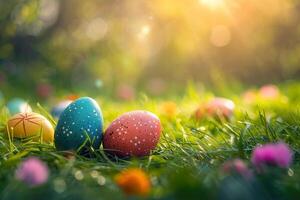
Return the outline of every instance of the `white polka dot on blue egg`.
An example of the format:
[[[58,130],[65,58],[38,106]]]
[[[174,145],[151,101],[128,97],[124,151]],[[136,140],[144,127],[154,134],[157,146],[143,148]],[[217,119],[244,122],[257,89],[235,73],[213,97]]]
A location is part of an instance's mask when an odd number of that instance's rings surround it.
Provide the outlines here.
[[[55,136],[54,140],[56,148],[59,150],[78,150],[87,140],[93,143],[85,143],[93,146],[93,148],[98,149],[101,143],[103,134],[103,117],[102,112],[99,106],[95,100],[91,98],[87,97],[82,97],[71,103],[62,113],[59,118],[55,132]]]

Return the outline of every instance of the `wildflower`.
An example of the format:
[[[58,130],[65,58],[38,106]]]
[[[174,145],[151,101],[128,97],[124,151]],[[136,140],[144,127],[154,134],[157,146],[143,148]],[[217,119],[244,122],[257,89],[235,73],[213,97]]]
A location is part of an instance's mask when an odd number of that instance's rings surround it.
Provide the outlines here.
[[[265,85],[260,88],[259,92],[260,96],[266,99],[274,99],[278,97],[280,93],[278,87],[274,85],[270,85],[272,84],[268,85]]]
[[[52,95],[53,91],[53,87],[49,84],[45,83],[40,83],[42,84],[37,85],[36,90],[38,96],[44,99],[46,99],[50,97]]]
[[[134,100],[135,96],[135,88],[130,85],[124,84],[120,85],[117,88],[116,94],[118,98],[122,100],[129,101]]]
[[[249,90],[245,91],[242,95],[242,97],[244,102],[249,104],[255,101],[256,97],[256,92],[253,90]]]
[[[161,78],[157,77],[150,79],[146,84],[146,88],[148,92],[152,95],[158,96],[163,94],[166,90],[168,86],[166,82],[166,81]]]
[[[141,196],[145,196],[150,192],[151,186],[150,181],[148,175],[142,170],[137,168],[133,168],[131,169],[127,169],[116,175],[115,180],[116,184],[123,190],[125,194],[130,196],[132,195]]]
[[[25,161],[20,164],[15,173],[15,178],[26,183],[30,185],[31,186],[36,186],[40,185],[44,183],[48,180],[49,173],[47,165],[43,162],[37,158],[33,157],[26,159]]]
[[[161,108],[163,113],[170,117],[175,116],[177,112],[177,107],[176,103],[169,101],[167,102],[162,103]]]
[[[250,178],[251,176],[251,172],[248,168],[246,164],[240,159],[233,159],[235,160],[231,160],[224,163],[222,167],[222,171],[225,173],[235,173],[240,175],[246,178]]]
[[[282,142],[278,142],[280,143],[271,144],[267,144],[262,146],[256,147],[252,153],[252,158],[251,160],[254,165],[259,169],[266,165],[277,166],[281,168],[287,168],[291,165],[293,157],[293,153],[291,149],[290,149],[288,145]]]
[[[78,99],[79,97],[80,99],[80,96],[76,94],[70,94],[66,96],[66,99],[72,101],[74,101]]]

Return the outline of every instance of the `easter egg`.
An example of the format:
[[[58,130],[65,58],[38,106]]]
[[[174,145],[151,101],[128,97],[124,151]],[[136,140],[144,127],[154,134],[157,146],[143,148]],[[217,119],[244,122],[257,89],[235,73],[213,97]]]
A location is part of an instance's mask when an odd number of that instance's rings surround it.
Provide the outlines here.
[[[42,136],[43,141],[48,142],[53,142],[54,136],[54,129],[51,123],[43,116],[37,113],[31,112],[29,113],[19,113],[10,118],[7,123],[8,131],[10,135],[16,138],[23,138],[35,136],[41,137],[39,136],[42,134],[41,138]]]
[[[58,118],[59,118],[61,114],[68,106],[68,105],[72,103],[72,101],[70,100],[64,100],[66,101],[62,101],[60,102],[52,108],[51,113],[53,117]]]
[[[161,132],[161,124],[159,118],[151,112],[143,111],[133,111],[124,114],[120,116],[112,122],[105,132],[103,140],[103,146],[106,152],[110,154],[115,155],[119,157],[129,157],[131,156],[140,157],[149,155],[151,151],[155,149],[159,140]]]
[[[86,141],[90,141],[85,144],[85,146],[91,146],[97,149],[99,148],[101,143],[103,131],[103,118],[101,110],[96,101],[88,97],[82,97],[73,102],[64,110],[60,116],[55,132],[55,137],[54,139],[57,150],[78,150]]]
[[[213,115],[222,115],[226,117],[231,117],[232,113],[233,115],[233,111],[235,107],[235,106],[234,102],[228,99],[222,98],[215,98],[207,104],[206,109],[208,114]]]
[[[215,98],[213,99],[203,106],[199,106],[201,107],[197,109],[195,113],[196,118],[199,119],[203,118],[205,116],[217,117],[221,117],[230,118],[233,114],[233,113],[235,106],[234,102],[228,99],[224,98]]]
[[[18,98],[15,98],[8,102],[7,107],[11,115],[14,115],[18,113],[27,112],[31,112],[32,110],[29,104],[22,99]]]

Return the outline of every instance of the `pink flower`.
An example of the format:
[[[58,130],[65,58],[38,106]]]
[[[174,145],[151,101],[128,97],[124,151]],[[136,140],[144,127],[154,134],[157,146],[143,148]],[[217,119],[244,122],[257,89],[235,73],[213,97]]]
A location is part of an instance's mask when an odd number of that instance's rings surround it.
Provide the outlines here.
[[[224,163],[222,167],[222,171],[225,173],[236,173],[241,175],[246,178],[250,178],[251,176],[251,172],[248,168],[246,164],[240,159],[233,159],[235,160],[231,160]]]
[[[42,99],[46,99],[48,98],[52,95],[53,91],[53,87],[49,84],[45,83],[43,83],[39,84],[36,88],[36,91],[39,97],[44,98]]]
[[[288,145],[282,142],[277,143],[273,144],[268,144],[261,146],[256,147],[252,153],[252,163],[259,169],[267,165],[277,166],[283,168],[287,168],[291,165],[293,157],[293,153],[291,149],[290,149]]]
[[[33,157],[31,157],[22,162],[17,169],[15,173],[15,178],[26,183],[30,185],[31,186],[35,186],[40,185],[44,183],[48,180],[49,173],[47,165],[43,162],[37,158]]]
[[[276,99],[279,95],[280,93],[278,87],[276,85],[268,84],[270,85],[265,85],[260,88],[259,93],[261,96],[262,97],[266,99]]]
[[[122,100],[129,101],[134,99],[135,97],[135,88],[130,85],[124,84],[123,85],[119,85],[117,89],[117,97]]]

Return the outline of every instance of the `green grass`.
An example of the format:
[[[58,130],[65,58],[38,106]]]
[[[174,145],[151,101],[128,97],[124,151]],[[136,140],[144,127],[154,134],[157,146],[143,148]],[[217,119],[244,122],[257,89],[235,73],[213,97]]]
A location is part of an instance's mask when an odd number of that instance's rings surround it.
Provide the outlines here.
[[[218,198],[227,199],[297,199],[300,195],[300,155],[300,83],[288,83],[281,86],[282,96],[276,100],[266,101],[258,98],[252,105],[245,104],[239,94],[227,93],[226,97],[233,99],[237,105],[234,117],[230,120],[207,118],[198,122],[192,116],[194,111],[200,103],[212,97],[212,93],[207,91],[197,92],[193,87],[189,87],[183,95],[160,99],[153,99],[141,94],[136,102],[121,102],[102,97],[97,98],[103,112],[106,126],[121,113],[132,110],[141,109],[152,111],[160,117],[164,129],[158,146],[151,156],[139,159],[121,160],[108,160],[102,149],[94,151],[94,158],[86,158],[78,155],[74,158],[67,158],[64,152],[58,152],[53,145],[44,144],[30,140],[19,141],[15,139],[9,140],[4,133],[8,116],[4,108],[0,115],[0,199],[7,199],[124,199],[125,197],[120,189],[114,184],[113,177],[120,171],[129,167],[139,167],[145,170],[151,176],[152,188],[149,199],[214,199]],[[258,175],[251,184],[240,177],[235,175],[229,176],[221,173],[220,168],[224,161],[235,158],[241,158],[253,169],[250,162],[251,152],[256,145],[282,140],[288,143],[294,152],[294,162],[290,169],[286,170],[273,169],[263,175]],[[42,186],[31,188],[15,180],[14,175],[15,170],[19,163],[28,156],[37,156],[48,164],[51,174],[48,182]],[[168,116],[160,110],[164,100],[171,100],[177,103],[178,113],[175,117]],[[36,107],[35,111],[48,116],[43,108],[52,106],[48,104]]]

